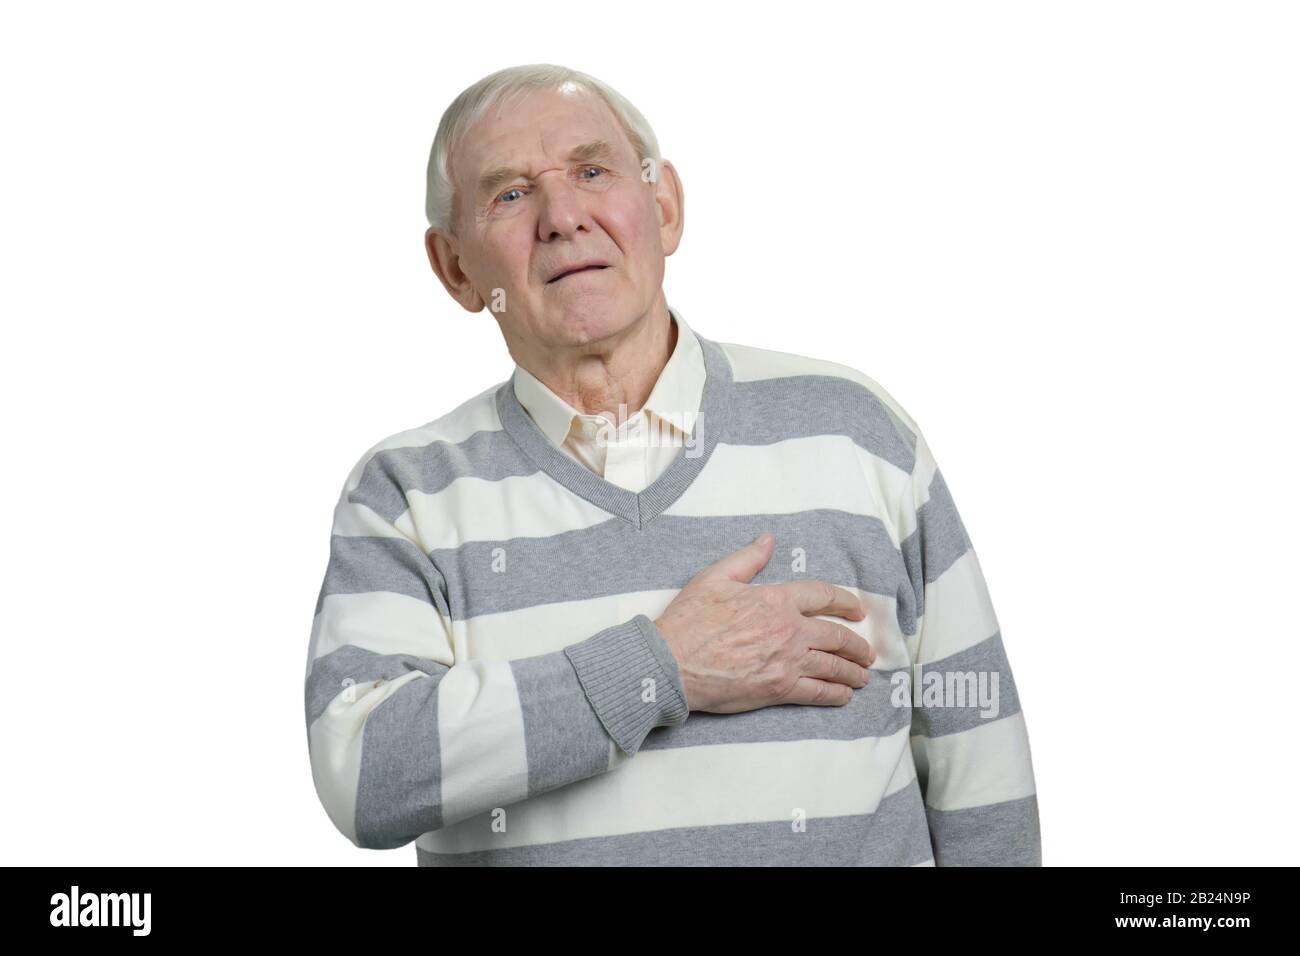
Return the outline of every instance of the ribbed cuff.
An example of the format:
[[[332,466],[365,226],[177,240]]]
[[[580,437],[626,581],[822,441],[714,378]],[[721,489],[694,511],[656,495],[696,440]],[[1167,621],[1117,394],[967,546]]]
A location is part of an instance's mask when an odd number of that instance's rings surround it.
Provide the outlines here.
[[[635,754],[651,729],[657,726],[669,726],[683,723],[689,712],[676,661],[658,629],[646,615],[640,614],[628,621],[605,629],[585,640],[564,649],[600,721],[621,749],[630,756]],[[644,700],[646,678],[653,680],[654,700]]]

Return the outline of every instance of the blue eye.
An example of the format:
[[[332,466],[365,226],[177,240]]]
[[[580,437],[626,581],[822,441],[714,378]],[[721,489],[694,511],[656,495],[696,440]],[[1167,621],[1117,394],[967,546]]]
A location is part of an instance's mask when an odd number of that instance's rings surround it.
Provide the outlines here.
[[[583,172],[592,171],[599,173],[603,173],[604,171],[601,167],[590,166],[584,168]],[[595,178],[593,177],[583,177],[586,178]]]
[[[508,190],[500,197],[498,197],[504,201],[509,201],[503,198],[511,193],[518,193],[521,191],[517,188],[513,188]]]

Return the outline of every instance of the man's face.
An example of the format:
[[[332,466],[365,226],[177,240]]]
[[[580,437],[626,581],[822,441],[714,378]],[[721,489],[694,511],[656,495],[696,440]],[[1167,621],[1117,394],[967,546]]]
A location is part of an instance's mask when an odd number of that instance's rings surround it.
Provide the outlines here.
[[[611,111],[597,97],[538,90],[515,101],[506,112],[488,112],[464,137],[449,161],[457,202],[453,213],[456,237],[441,237],[442,249],[435,253],[431,234],[430,258],[449,290],[465,307],[477,312],[485,303],[499,321],[508,341],[532,349],[579,345],[615,335],[646,315],[660,298],[665,256],[674,252],[680,231],[680,188],[670,165],[661,163],[659,185],[644,181],[641,162]]]

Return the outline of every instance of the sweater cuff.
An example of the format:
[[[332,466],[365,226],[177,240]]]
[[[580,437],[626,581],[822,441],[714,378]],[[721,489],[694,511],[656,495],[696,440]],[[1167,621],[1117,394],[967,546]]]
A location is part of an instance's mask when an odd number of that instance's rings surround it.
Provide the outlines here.
[[[685,721],[689,711],[676,660],[656,626],[645,614],[638,614],[631,620],[602,630],[590,638],[564,649],[592,706],[604,727],[623,751],[630,756],[635,755],[652,727],[677,725]]]

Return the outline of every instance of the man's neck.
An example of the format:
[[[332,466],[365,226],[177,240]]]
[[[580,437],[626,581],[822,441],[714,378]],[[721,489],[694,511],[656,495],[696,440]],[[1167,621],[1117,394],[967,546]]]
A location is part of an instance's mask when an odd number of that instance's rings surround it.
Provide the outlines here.
[[[581,413],[590,415],[603,414],[617,425],[620,404],[629,417],[644,406],[676,346],[678,330],[662,301],[643,318],[627,329],[617,339],[573,350],[562,356],[548,356],[553,362],[549,366],[543,357],[536,369],[528,365],[523,366],[559,397]]]

